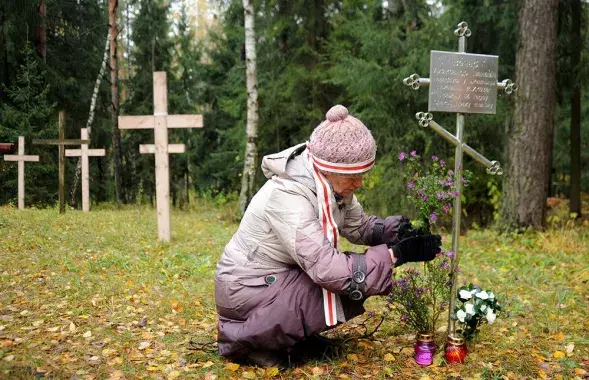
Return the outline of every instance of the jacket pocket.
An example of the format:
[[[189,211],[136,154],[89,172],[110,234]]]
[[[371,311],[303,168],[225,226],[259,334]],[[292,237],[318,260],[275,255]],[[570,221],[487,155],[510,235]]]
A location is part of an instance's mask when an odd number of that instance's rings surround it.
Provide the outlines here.
[[[263,276],[261,277],[249,278],[241,279],[237,280],[238,283],[244,286],[252,287],[263,286],[268,286],[266,279],[267,276]]]

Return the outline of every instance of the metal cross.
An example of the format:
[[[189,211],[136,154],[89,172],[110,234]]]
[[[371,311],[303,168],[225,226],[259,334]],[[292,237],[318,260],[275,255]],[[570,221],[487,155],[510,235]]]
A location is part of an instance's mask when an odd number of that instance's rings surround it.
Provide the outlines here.
[[[32,143],[35,145],[58,145],[59,149],[59,193],[60,213],[65,213],[65,164],[66,166],[65,157],[65,145],[72,145],[89,144],[90,141],[86,139],[65,139],[65,111],[59,111],[59,139],[33,139]]]
[[[490,161],[464,142],[463,134],[465,113],[495,113],[497,90],[503,90],[507,95],[517,90],[516,84],[509,79],[497,82],[497,65],[498,57],[466,53],[466,38],[470,36],[471,32],[466,22],[460,22],[454,33],[458,38],[458,53],[432,51],[430,62],[430,78],[422,78],[417,74],[413,74],[403,80],[404,84],[416,90],[423,86],[430,87],[428,107],[428,112],[419,112],[415,114],[420,126],[429,127],[455,146],[455,156],[454,181],[457,193],[462,194],[462,162],[464,152],[486,167],[489,174],[502,176],[503,172],[498,161]],[[456,302],[456,281],[457,275],[455,271],[458,261],[461,212],[461,197],[456,197],[454,201],[452,244],[454,255],[451,261],[451,269],[452,282],[448,321],[448,332],[449,336],[455,335],[455,324],[451,316],[454,311]],[[433,120],[433,115],[429,111],[457,112],[456,135],[453,135]]]

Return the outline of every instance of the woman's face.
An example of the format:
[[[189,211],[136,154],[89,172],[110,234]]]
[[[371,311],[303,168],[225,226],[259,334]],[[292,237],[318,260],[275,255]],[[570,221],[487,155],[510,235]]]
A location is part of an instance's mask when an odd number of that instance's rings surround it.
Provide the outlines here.
[[[326,179],[330,182],[335,193],[345,197],[351,194],[356,190],[361,188],[363,183],[363,175],[347,176],[342,176],[329,173],[325,174]]]

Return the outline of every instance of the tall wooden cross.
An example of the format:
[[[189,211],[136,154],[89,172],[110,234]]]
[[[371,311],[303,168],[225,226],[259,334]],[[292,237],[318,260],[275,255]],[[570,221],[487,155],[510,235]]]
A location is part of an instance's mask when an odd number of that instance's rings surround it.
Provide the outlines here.
[[[43,145],[58,145],[59,149],[59,193],[60,213],[65,213],[65,145],[74,145],[89,144],[89,140],[65,139],[65,111],[59,111],[59,139],[34,139],[32,144]]]
[[[25,141],[23,136],[19,136],[18,143],[18,155],[4,155],[4,161],[18,161],[18,206],[19,210],[23,210],[25,207],[25,162],[39,162],[39,155],[25,155]]]
[[[418,74],[413,74],[403,80],[404,84],[416,90],[423,86],[429,86],[428,112],[418,112],[416,116],[420,126],[431,128],[456,147],[455,154],[454,182],[458,193],[462,194],[462,161],[464,152],[486,167],[489,174],[496,175],[503,175],[499,162],[489,160],[465,143],[463,138],[464,120],[464,113],[496,114],[496,106],[497,90],[503,90],[507,95],[517,90],[516,84],[508,79],[498,82],[498,56],[471,54],[466,53],[466,38],[470,36],[471,32],[466,22],[460,22],[454,32],[458,39],[458,52],[431,51],[430,60],[430,78],[421,78]],[[456,276],[455,269],[458,262],[461,210],[461,197],[456,197],[454,201],[452,247],[454,254],[451,265],[452,283],[448,322],[448,333],[450,337],[455,334],[454,320],[450,316],[454,312],[456,301]],[[433,120],[433,115],[429,111],[452,112],[457,113],[456,136],[450,133]]]
[[[142,116],[119,116],[119,129],[154,129],[154,144],[140,145],[140,153],[151,153],[155,155],[156,198],[158,231],[158,240],[170,242],[170,222],[169,179],[169,153],[182,153],[186,150],[184,144],[168,144],[168,128],[203,128],[203,122],[202,115],[168,115],[166,72],[153,72],[153,88],[154,114]]]
[[[89,184],[89,157],[105,156],[105,149],[89,149],[87,144],[81,144],[81,149],[65,149],[65,157],[81,157],[81,161],[82,166],[81,170],[82,174],[82,208],[83,212],[89,212],[90,207]],[[88,132],[87,128],[81,128],[81,140],[88,140]]]

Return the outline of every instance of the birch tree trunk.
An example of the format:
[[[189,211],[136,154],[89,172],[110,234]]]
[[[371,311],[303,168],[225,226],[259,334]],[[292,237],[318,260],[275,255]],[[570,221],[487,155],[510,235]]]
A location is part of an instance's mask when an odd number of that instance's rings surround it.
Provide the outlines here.
[[[91,126],[94,118],[97,99],[101,82],[104,75],[109,54],[110,38],[110,29],[107,34],[104,50],[104,53],[101,67],[98,75],[96,79],[90,106],[89,116],[87,121],[86,128],[88,131],[88,137],[91,138]],[[80,176],[81,174],[81,163],[82,161],[80,156],[77,163],[76,170],[72,187],[70,193],[70,204],[73,206],[76,202],[76,194],[78,190]]]
[[[122,186],[120,140],[120,131],[118,127],[119,103],[118,74],[117,39],[118,30],[117,23],[117,16],[118,0],[109,0],[109,6],[110,44],[110,70],[111,90],[112,122],[112,154],[115,182],[116,199],[118,204],[122,203],[124,197]]]
[[[542,7],[537,0],[522,0],[519,13],[519,41],[516,59],[516,79],[519,89],[516,93],[514,117],[507,132],[508,139],[507,144],[508,157],[503,189],[503,202],[501,212],[502,225],[507,228],[531,227],[541,229],[544,225],[549,179],[550,174],[554,124],[554,110],[556,98],[556,42],[558,11],[558,0],[542,0]]]
[[[239,213],[242,217],[254,193],[254,188],[258,157],[257,158],[258,130],[258,102],[256,60],[256,46],[254,22],[255,12],[254,14],[253,0],[243,0],[245,25],[245,42],[247,91],[248,95],[247,102],[247,117],[246,136],[247,136],[242,177],[241,190],[239,198]]]

